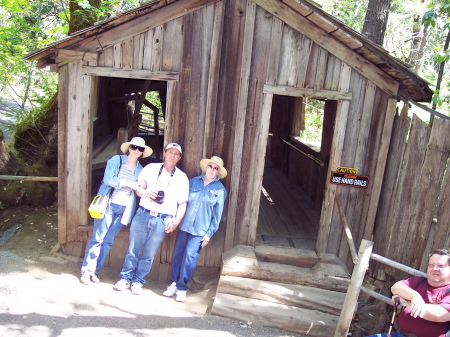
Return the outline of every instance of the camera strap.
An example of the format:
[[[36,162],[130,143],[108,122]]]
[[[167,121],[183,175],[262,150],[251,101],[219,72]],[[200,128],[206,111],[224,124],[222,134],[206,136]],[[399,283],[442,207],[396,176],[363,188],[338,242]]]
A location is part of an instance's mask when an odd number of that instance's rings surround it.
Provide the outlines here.
[[[166,186],[166,190],[167,188],[170,183],[170,178],[172,178],[176,170],[176,166],[171,173],[170,176],[169,180]],[[163,167],[164,169],[164,164],[162,164],[157,177],[157,183],[159,179],[159,178],[162,173]]]

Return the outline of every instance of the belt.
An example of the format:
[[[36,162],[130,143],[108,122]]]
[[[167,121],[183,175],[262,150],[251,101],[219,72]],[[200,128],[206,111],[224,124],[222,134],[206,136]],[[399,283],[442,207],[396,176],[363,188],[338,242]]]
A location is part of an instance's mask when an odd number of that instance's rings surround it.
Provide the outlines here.
[[[399,332],[406,337],[419,337],[416,334],[402,330],[401,328],[399,331]]]
[[[138,207],[145,212],[146,212],[150,214],[150,216],[164,218],[172,218],[172,215],[165,214],[150,210],[145,208],[141,206]]]

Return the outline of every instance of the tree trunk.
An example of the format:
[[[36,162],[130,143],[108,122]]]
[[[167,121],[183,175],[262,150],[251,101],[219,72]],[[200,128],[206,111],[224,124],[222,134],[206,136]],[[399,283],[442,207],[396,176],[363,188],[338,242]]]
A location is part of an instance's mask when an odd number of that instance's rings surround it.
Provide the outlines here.
[[[20,166],[16,158],[13,154],[9,149],[4,138],[3,132],[0,129],[0,175],[15,175],[19,172]]]
[[[444,72],[445,65],[445,61],[442,61],[439,66],[438,78],[437,79],[436,88],[435,92],[439,94],[441,86],[443,76]],[[444,45],[443,52],[444,50],[444,52],[448,50],[450,42],[450,30],[449,28],[447,35]],[[435,100],[432,105],[432,109],[436,109],[437,104]]]
[[[365,18],[362,34],[368,37],[371,41],[376,43],[381,46],[383,45],[384,38],[387,25],[391,0],[369,0],[368,7]]]
[[[97,16],[94,11],[79,6],[78,1],[70,0],[69,7],[70,14],[69,29],[68,35],[85,28],[92,26],[97,20]],[[99,9],[101,2],[101,0],[88,0],[90,6]]]
[[[410,54],[408,58],[408,63],[412,65],[415,73],[419,74],[420,71],[423,64],[423,57],[425,48],[428,42],[430,34],[430,26],[426,27],[422,24],[421,16],[418,15],[414,18],[413,29],[411,40],[411,50]]]

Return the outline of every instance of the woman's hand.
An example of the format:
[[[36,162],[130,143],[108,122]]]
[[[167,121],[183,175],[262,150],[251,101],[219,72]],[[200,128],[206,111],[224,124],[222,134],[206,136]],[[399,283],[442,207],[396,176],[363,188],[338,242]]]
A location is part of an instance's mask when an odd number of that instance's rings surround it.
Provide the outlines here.
[[[202,248],[208,245],[209,241],[210,241],[210,237],[206,235],[205,235],[202,240],[201,248],[202,246]]]
[[[167,225],[165,229],[166,234],[167,233],[170,233],[174,231],[177,227],[177,225],[175,223],[173,218],[172,218]]]

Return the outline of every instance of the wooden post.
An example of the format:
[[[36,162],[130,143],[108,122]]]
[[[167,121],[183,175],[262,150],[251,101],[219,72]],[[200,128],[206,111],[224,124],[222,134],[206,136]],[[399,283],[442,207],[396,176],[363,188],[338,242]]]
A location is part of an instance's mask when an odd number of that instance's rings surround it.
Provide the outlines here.
[[[354,264],[358,264],[359,262],[359,258],[357,255],[355,246],[351,231],[348,224],[348,221],[343,210],[339,200],[338,198],[335,198],[336,203],[338,207],[339,214],[340,214],[345,233],[350,250],[352,258]]]
[[[363,239],[361,243],[360,249],[358,254],[360,261],[354,268],[348,290],[345,298],[343,307],[334,336],[335,337],[346,337],[355,311],[358,298],[367,268],[368,268],[373,246],[373,242]]]

